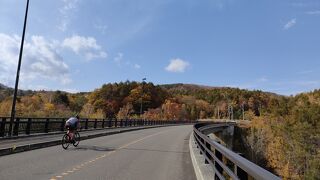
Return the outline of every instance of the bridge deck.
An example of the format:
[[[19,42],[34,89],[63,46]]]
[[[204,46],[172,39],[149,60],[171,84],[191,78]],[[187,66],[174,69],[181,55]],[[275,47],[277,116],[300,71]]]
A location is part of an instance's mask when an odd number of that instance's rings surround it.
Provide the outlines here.
[[[188,143],[190,134],[193,130],[191,125],[166,127],[142,130],[113,135],[82,141],[77,148],[72,147],[64,151],[60,145],[1,157],[0,170],[0,179],[57,179],[61,178],[66,179],[195,179],[195,176],[189,153]]]
[[[0,156],[3,149],[18,147],[33,144],[44,143],[56,141],[60,141],[62,138],[63,132],[58,132],[56,133],[42,134],[26,136],[21,136],[15,137],[11,139],[7,138],[0,138]],[[145,126],[147,127],[135,127],[117,128],[113,128],[107,129],[109,128],[97,130],[81,131],[80,133],[83,138],[88,138],[86,137],[101,135],[109,133],[113,133],[126,130],[127,131],[128,131],[136,129],[147,128],[150,126]]]

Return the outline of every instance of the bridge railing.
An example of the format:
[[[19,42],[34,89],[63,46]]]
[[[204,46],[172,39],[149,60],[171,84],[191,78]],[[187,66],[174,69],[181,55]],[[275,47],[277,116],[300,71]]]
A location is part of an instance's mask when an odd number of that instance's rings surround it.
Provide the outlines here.
[[[67,118],[29,118],[19,117],[14,120],[13,129],[13,136],[18,136],[23,134],[27,135],[39,133],[61,132],[66,130],[65,125]],[[95,129],[113,128],[122,127],[144,126],[161,125],[169,124],[173,124],[192,123],[189,121],[182,121],[164,120],[160,120],[154,121],[156,120],[132,119],[80,119],[81,127],[86,130]],[[10,122],[10,117],[0,117],[0,137],[4,137],[8,134]]]
[[[247,179],[252,180],[250,179],[266,180],[281,179],[268,171],[253,163],[237,154],[225,147],[211,139],[207,135],[202,132],[211,128],[220,128],[224,126],[236,125],[233,123],[224,123],[212,124],[200,123],[194,125],[194,131],[193,129],[194,138],[198,148],[200,148],[200,153],[204,156],[206,164],[210,164],[214,171],[215,175],[214,179]]]

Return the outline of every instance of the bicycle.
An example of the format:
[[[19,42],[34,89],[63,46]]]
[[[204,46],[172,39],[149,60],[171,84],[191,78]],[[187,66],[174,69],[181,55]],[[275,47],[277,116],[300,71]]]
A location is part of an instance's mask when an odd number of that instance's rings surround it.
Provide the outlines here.
[[[72,143],[74,147],[77,147],[80,141],[80,135],[78,131],[77,130],[74,134],[74,138],[73,141],[70,140],[71,138],[67,132],[63,135],[62,142],[62,147],[65,149],[67,149],[71,143]]]

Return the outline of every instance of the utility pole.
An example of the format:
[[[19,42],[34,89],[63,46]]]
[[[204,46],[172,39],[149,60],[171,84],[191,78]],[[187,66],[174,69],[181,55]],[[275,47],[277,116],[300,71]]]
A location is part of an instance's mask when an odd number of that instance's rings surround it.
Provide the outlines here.
[[[142,89],[141,100],[140,113],[140,119],[142,115],[143,98],[144,90],[144,85],[146,78],[143,78],[142,81]]]
[[[232,105],[228,105],[228,118],[229,120],[233,120],[233,106]]]
[[[243,102],[241,106],[242,110],[242,114],[243,118],[242,117],[243,121],[245,119],[244,116],[244,104]]]
[[[230,120],[233,120],[233,107],[234,106],[230,105]]]
[[[27,0],[25,15],[23,30],[21,43],[20,50],[18,65],[17,70],[15,85],[13,100],[11,112],[10,124],[9,129],[9,136],[12,136],[13,132],[13,125],[15,117],[15,110],[17,95],[19,79],[20,70],[22,57],[24,41],[26,27],[27,17],[29,5],[29,0]]]
[[[262,105],[263,104],[259,103],[259,116],[262,116]]]

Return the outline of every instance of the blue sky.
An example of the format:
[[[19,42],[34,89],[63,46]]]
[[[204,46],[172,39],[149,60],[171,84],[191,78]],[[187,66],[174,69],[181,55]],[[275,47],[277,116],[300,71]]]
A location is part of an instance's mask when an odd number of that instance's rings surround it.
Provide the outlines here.
[[[249,89],[258,89],[286,95],[294,94],[320,88],[320,0],[263,0],[259,1],[245,0],[240,1],[232,0],[49,0],[30,0],[25,46],[21,74],[20,87],[24,89],[47,89],[54,90],[58,89],[72,92],[85,91],[91,91],[105,83],[131,80],[140,81],[145,77],[151,82],[156,84],[179,83],[188,83],[212,86],[228,86]],[[0,83],[13,86],[14,82],[23,22],[26,0],[0,0]]]

